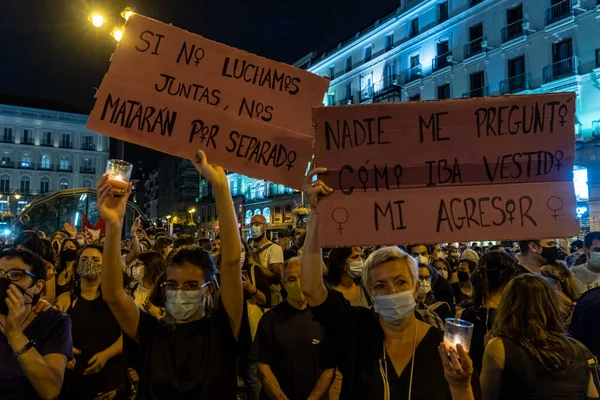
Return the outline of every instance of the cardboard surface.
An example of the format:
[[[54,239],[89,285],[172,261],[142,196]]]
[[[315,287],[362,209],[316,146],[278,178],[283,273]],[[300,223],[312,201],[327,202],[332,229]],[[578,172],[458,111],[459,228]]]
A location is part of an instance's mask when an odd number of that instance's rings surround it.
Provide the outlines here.
[[[318,166],[327,168],[330,172],[320,178],[336,191],[318,205],[322,246],[335,246],[457,241],[468,240],[562,237],[578,232],[579,228],[575,213],[575,198],[573,184],[575,96],[572,92],[530,96],[507,96],[476,99],[313,108],[313,120],[315,124],[315,159]],[[520,201],[531,201],[532,225],[502,222],[488,227],[470,224],[466,227],[451,229],[437,225],[442,200],[449,203],[454,197],[463,202],[470,198],[481,201],[484,213],[500,212],[484,200],[497,198],[497,205],[511,198],[518,212]],[[396,219],[394,229],[382,229],[386,209],[388,218],[402,211],[403,220]],[[551,210],[544,205],[549,201],[554,209],[554,202],[562,204],[559,218],[550,217]],[[332,227],[335,209],[337,219],[347,219],[341,232]],[[463,206],[463,214],[476,213],[469,200]]]

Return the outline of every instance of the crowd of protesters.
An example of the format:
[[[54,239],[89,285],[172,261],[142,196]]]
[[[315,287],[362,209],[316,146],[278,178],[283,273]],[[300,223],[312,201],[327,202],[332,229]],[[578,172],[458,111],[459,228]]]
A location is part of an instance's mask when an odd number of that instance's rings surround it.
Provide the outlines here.
[[[251,240],[241,240],[225,170],[208,163],[204,153],[199,152],[193,164],[212,186],[219,215],[220,234],[211,240],[144,230],[138,218],[126,230],[123,223],[128,195],[116,197],[105,175],[97,182],[97,209],[106,226],[104,236],[96,242],[69,224],[49,239],[41,232],[25,230],[12,240],[7,238],[0,253],[0,399],[311,399],[461,399],[598,399],[600,386],[596,358],[600,353],[600,232],[592,232],[568,246],[566,240],[547,239],[523,240],[504,247],[490,243],[451,243],[322,249],[318,235],[318,213],[312,212],[305,227],[279,233],[276,244],[269,239],[267,220],[258,214],[250,222]],[[442,343],[446,319],[455,317],[474,324],[471,348],[448,348]],[[303,189],[312,209],[333,190],[312,177],[327,171],[316,168],[306,178]]]

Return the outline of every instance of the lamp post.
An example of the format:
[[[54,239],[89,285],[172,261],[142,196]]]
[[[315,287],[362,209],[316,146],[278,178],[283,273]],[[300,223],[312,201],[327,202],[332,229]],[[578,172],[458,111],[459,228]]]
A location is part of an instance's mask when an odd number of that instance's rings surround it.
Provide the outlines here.
[[[88,16],[88,20],[91,22],[94,27],[99,28],[103,27],[104,25],[108,23],[108,19],[100,13],[95,11]],[[122,26],[114,26],[110,33],[110,34],[117,42],[121,40],[123,36],[124,31]],[[119,14],[126,21],[134,14],[134,10],[128,6]]]
[[[171,215],[168,215],[166,216],[168,228],[169,234],[170,237],[172,234],[172,229],[170,221],[171,217]]]
[[[195,207],[188,210],[188,211],[190,214],[190,218],[192,223],[194,223],[195,222],[193,216],[193,215],[196,211]]]

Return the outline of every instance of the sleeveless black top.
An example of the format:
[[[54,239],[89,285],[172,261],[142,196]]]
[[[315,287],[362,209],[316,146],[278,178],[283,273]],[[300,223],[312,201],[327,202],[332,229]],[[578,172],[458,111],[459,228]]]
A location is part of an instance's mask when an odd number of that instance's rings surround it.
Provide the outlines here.
[[[97,398],[98,393],[109,392],[117,388],[127,377],[119,355],[110,359],[98,373],[90,375],[83,376],[83,372],[88,366],[89,359],[98,353],[105,350],[118,340],[121,334],[120,326],[114,317],[107,304],[100,295],[96,299],[89,301],[80,296],[75,303],[70,305],[66,312],[70,316],[72,323],[73,346],[81,351],[81,355],[75,355],[76,365],[73,370],[66,370],[64,384],[61,399],[79,399],[84,400]]]
[[[586,398],[589,375],[589,369],[586,355],[583,351],[581,343],[571,340],[576,350],[576,356],[571,365],[562,371],[550,371],[545,368],[542,363],[525,349],[512,341],[507,339],[502,339],[505,350],[505,365],[502,375],[502,386],[500,400],[529,400],[533,399],[556,400],[580,400]]]

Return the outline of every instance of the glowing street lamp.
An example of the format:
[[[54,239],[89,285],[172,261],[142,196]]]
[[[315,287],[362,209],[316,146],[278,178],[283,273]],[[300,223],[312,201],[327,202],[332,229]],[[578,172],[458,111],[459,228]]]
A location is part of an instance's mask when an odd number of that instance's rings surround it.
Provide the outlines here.
[[[92,23],[95,27],[99,27],[103,26],[106,21],[104,17],[100,14],[97,12],[92,12],[90,16],[89,15],[88,20],[92,22]]]
[[[14,192],[13,197],[18,200],[21,198],[21,195],[17,193],[15,193]]]
[[[123,31],[121,28],[117,27],[115,27],[110,33],[110,34],[117,42],[121,40],[123,36]]]
[[[133,8],[132,10],[130,7],[126,7],[124,11],[121,12],[120,16],[126,20],[130,19],[128,18],[134,14]]]

